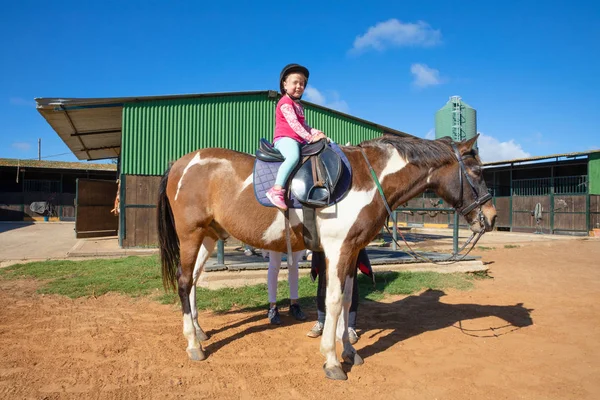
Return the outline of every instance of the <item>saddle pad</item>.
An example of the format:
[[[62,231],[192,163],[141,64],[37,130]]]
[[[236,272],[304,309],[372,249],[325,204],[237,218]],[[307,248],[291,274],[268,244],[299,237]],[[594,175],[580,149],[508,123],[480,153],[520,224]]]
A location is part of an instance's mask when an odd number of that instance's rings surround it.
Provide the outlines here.
[[[266,162],[256,159],[254,164],[253,177],[253,183],[255,196],[257,200],[261,205],[269,207],[276,207],[266,198],[266,193],[274,184],[278,170],[282,163],[280,162]],[[342,171],[340,179],[334,191],[332,205],[342,200],[348,192],[351,182],[351,169],[349,161],[339,146],[335,142],[330,142],[329,147],[340,156],[342,163]],[[287,199],[288,208],[302,208],[302,204],[292,195],[290,199]]]

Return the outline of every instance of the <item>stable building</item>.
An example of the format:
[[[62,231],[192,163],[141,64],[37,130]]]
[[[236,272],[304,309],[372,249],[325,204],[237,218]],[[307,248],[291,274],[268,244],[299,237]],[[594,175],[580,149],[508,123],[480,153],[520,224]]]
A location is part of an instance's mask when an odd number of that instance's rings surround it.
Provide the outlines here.
[[[254,154],[261,138],[271,139],[273,135],[275,107],[281,95],[274,91],[244,92],[113,98],[36,98],[37,109],[78,159],[87,160],[118,158],[118,175],[120,180],[119,239],[121,247],[140,247],[155,246],[157,242],[156,209],[159,180],[169,164],[187,153],[201,148],[220,147]],[[308,102],[303,102],[307,119],[312,125],[324,131],[337,143],[357,143],[389,133],[405,136],[410,136],[406,133]]]
[[[496,225],[498,230],[504,230],[516,232],[533,232],[551,234],[587,235],[594,229],[600,228],[600,150],[559,154],[484,163],[484,175],[498,213]]]
[[[12,159],[0,158],[0,221],[76,221],[76,230],[79,238],[101,232],[105,235],[117,235],[118,219],[109,212],[114,206],[117,184],[117,166],[113,164],[96,164],[92,163]],[[90,186],[96,189],[89,190]]]

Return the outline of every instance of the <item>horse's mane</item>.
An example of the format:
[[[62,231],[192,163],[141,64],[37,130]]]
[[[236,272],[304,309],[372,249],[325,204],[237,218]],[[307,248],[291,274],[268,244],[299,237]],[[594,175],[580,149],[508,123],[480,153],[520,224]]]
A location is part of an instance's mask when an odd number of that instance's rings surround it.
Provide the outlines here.
[[[396,148],[402,157],[406,159],[409,163],[429,168],[436,168],[456,161],[456,157],[451,147],[452,140],[448,137],[444,137],[436,140],[428,140],[410,136],[404,137],[394,134],[384,134],[383,136],[363,142],[359,145],[365,147],[370,146],[383,147],[386,145],[391,145]]]

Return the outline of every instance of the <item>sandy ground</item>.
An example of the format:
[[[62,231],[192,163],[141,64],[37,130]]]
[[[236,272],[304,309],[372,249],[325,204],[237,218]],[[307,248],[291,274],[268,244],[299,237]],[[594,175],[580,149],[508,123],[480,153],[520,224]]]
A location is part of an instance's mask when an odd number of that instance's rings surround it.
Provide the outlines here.
[[[359,311],[359,332],[362,336],[356,347],[366,364],[348,369],[348,382],[331,381],[324,378],[318,340],[304,336],[315,320],[315,309],[308,309],[309,321],[297,324],[284,311],[282,327],[270,327],[263,311],[235,310],[224,314],[200,313],[200,322],[211,338],[203,344],[210,357],[203,362],[193,363],[186,356],[179,308],[160,304],[145,298],[135,299],[114,295],[72,300],[63,297],[37,295],[35,281],[0,281],[0,399],[169,399],[173,398],[248,399],[353,399],[600,399],[600,239],[527,243],[516,249],[476,250],[490,266],[492,279],[478,281],[473,291],[431,291],[388,299],[386,303],[364,302]]]

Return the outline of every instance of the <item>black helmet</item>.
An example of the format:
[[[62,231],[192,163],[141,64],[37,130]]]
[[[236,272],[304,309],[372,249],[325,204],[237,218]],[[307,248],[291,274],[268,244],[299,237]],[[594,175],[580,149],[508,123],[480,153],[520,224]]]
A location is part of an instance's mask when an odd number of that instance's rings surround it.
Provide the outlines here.
[[[280,74],[280,91],[282,95],[285,94],[283,82],[289,74],[294,73],[300,73],[305,75],[307,82],[309,77],[309,70],[305,67],[298,64],[287,64],[282,70]]]

